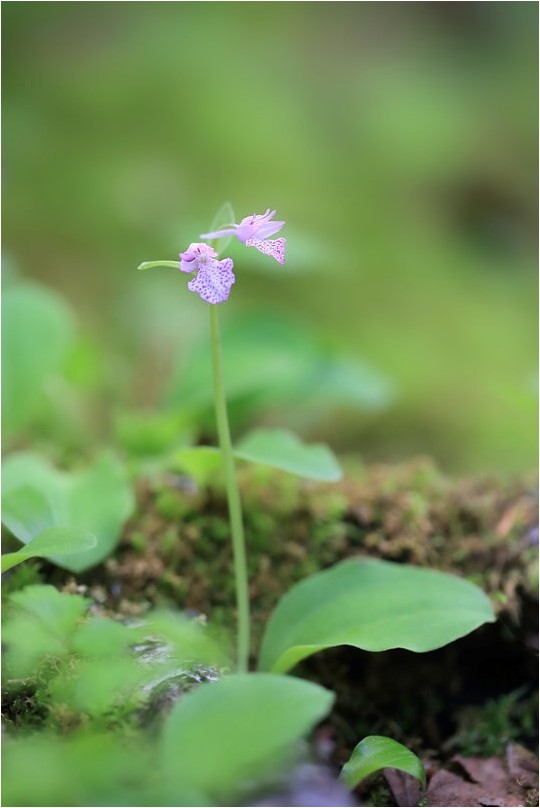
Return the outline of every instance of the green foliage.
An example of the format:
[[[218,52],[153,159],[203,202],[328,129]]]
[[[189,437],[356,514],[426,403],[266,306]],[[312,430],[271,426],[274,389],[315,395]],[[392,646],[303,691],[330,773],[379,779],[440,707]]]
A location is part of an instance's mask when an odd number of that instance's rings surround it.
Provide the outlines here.
[[[70,653],[70,640],[79,622],[85,613],[90,603],[88,599],[73,595],[63,595],[50,585],[33,585],[13,594],[10,599],[9,617],[5,622],[3,630],[3,638],[7,648],[5,662],[5,670],[7,677],[20,679],[43,673],[40,669],[45,663],[65,659]]]
[[[47,557],[67,555],[83,552],[96,546],[97,541],[94,535],[88,531],[80,529],[56,527],[47,528],[39,533],[26,544],[24,549],[16,552],[2,554],[1,569],[2,573],[29,558],[36,557]]]
[[[209,446],[196,446],[192,447],[185,447],[174,453],[170,464],[173,469],[189,475],[200,485],[208,485],[216,476],[222,468],[222,459],[221,454],[218,448]]]
[[[405,772],[416,778],[425,786],[426,778],[424,767],[417,756],[400,743],[390,738],[382,736],[368,736],[357,744],[348,762],[344,765],[340,774],[341,778],[349,788],[353,789],[364,779],[370,775],[384,768],[395,768]]]
[[[334,482],[342,478],[342,471],[335,456],[329,448],[322,444],[305,444],[293,433],[287,430],[267,428],[254,430],[241,439],[234,450],[235,457],[242,460],[287,472],[305,478],[319,481]],[[172,465],[175,469],[188,474],[201,484],[207,484],[216,477],[222,465],[219,449],[207,446],[181,448],[173,455]]]
[[[197,622],[189,621],[182,615],[163,612],[152,613],[132,627],[103,617],[87,617],[90,600],[76,595],[62,594],[52,586],[35,585],[14,594],[8,600],[8,613],[3,632],[6,647],[5,666],[7,689],[16,691],[24,679],[25,685],[32,681],[43,688],[42,699],[56,709],[61,706],[75,716],[97,719],[118,710],[129,711],[146,701],[155,683],[183,674],[189,666],[226,664],[227,658],[222,648]]]
[[[4,747],[4,762],[6,775],[3,782],[3,797],[6,805],[53,806],[65,805],[80,806],[105,805],[148,806],[152,805],[201,806],[209,805],[200,794],[194,794],[178,784],[172,785],[164,781],[154,745],[145,738],[85,730],[62,739],[50,733],[35,734],[7,740]]]
[[[175,411],[159,412],[133,411],[118,413],[115,423],[115,438],[121,448],[133,458],[146,457],[154,457],[168,454],[179,444],[185,443],[191,435],[192,426],[186,422],[186,417],[184,413]]]
[[[290,762],[295,745],[329,710],[333,700],[333,694],[319,686],[302,680],[269,674],[238,674],[205,686],[188,695],[174,707],[165,724],[163,739],[163,751],[166,774],[180,785],[192,787],[215,799],[226,800],[232,798],[243,784],[269,773],[276,765]]]
[[[428,16],[415,4],[401,5],[403,15],[388,15],[383,4],[343,4],[331,15],[315,14],[306,29],[295,4],[219,5],[210,22],[204,4],[140,4],[136,19],[127,4],[59,4],[48,14],[27,15],[23,4],[6,5],[6,155],[10,168],[4,226],[11,260],[68,292],[96,332],[108,336],[108,357],[122,373],[139,379],[163,360],[172,342],[160,340],[165,328],[186,346],[199,319],[176,271],[159,275],[162,315],[141,321],[138,301],[151,297],[143,275],[125,270],[145,255],[164,254],[173,257],[208,226],[207,216],[230,192],[241,216],[274,204],[286,220],[290,260],[283,270],[233,241],[239,280],[227,308],[235,320],[244,308],[273,306],[279,317],[299,312],[315,326],[318,338],[358,360],[366,357],[394,380],[403,404],[377,418],[333,418],[322,438],[376,457],[431,452],[448,468],[523,469],[536,461],[531,435],[536,423],[536,402],[531,382],[536,364],[535,179],[528,168],[536,155],[536,6],[532,3],[476,4],[449,22],[442,3]],[[81,60],[58,42],[102,30],[110,31],[104,47],[90,46]],[[384,54],[361,44],[376,32],[397,45]],[[311,402],[306,396],[284,425],[314,417]],[[318,71],[322,38],[329,54],[323,83]],[[214,101],[193,113],[196,98]],[[201,40],[208,44],[204,62],[198,58]],[[258,262],[265,272],[250,272]],[[284,350],[296,353],[293,341]]]
[[[134,496],[122,465],[111,456],[103,456],[82,471],[69,473],[56,470],[38,455],[27,453],[19,453],[11,456],[5,461],[3,468],[4,485],[2,502],[4,523],[19,540],[26,544],[36,537],[44,528],[67,528],[89,531],[97,538],[96,548],[67,556],[51,554],[50,559],[60,566],[75,573],[93,566],[108,556],[117,544],[122,526],[134,509]]]
[[[334,482],[342,478],[342,472],[334,455],[329,448],[321,444],[307,445],[302,443],[298,437],[287,430],[275,429],[258,429],[245,436],[235,449],[235,456],[241,459],[269,466],[310,479],[321,481]]]
[[[346,561],[302,581],[291,589],[281,600],[270,618],[264,634],[259,666],[262,671],[286,672],[304,658],[324,649],[340,645],[350,645],[369,651],[379,651],[402,647],[417,652],[433,650],[469,633],[485,622],[493,622],[495,618],[489,600],[479,588],[469,582],[454,576],[422,568],[369,559]]]
[[[487,757],[503,754],[508,744],[513,742],[530,744],[533,748],[537,740],[538,692],[526,693],[526,688],[520,688],[495,699],[490,699],[487,703],[464,709],[457,717],[459,725],[458,731],[450,741],[449,746],[465,756]]]
[[[241,424],[253,419],[254,414],[271,406],[282,406],[309,401],[312,406],[324,409],[335,405],[364,410],[382,410],[393,401],[393,392],[390,384],[383,375],[357,361],[328,350],[311,331],[296,320],[281,313],[258,312],[256,316],[250,315],[239,316],[224,325],[222,336],[224,372],[227,397],[233,422]],[[199,421],[204,414],[213,412],[213,389],[208,339],[202,338],[178,363],[166,390],[165,401],[166,405],[196,412]]]
[[[3,380],[2,401],[4,427],[8,436],[17,434],[32,424],[45,407],[48,385],[58,372],[71,346],[74,332],[73,318],[65,303],[53,292],[39,286],[29,284],[7,289],[3,296],[2,343]]]
[[[87,616],[89,601],[78,596],[62,594],[50,586],[32,586],[10,597],[4,629],[6,652],[4,687],[15,700],[22,688],[37,687],[41,705],[49,708],[48,728],[68,726],[76,731],[62,740],[46,732],[7,740],[5,762],[7,772],[4,800],[9,793],[14,804],[36,804],[45,805],[69,804],[206,805],[222,794],[237,798],[247,781],[256,780],[289,761],[296,744],[330,708],[334,695],[317,685],[291,678],[266,674],[233,675],[184,695],[166,719],[164,727],[156,739],[143,737],[139,719],[143,705],[151,705],[154,691],[169,683],[175,698],[188,688],[191,669],[200,680],[201,664],[225,664],[224,652],[201,625],[169,612],[155,612],[131,627],[106,618]],[[21,776],[23,760],[33,773],[32,782]]]

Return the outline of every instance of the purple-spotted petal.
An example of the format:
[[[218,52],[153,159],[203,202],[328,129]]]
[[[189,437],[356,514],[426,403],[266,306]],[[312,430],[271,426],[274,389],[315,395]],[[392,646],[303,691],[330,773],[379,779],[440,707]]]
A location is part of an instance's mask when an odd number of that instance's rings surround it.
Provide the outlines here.
[[[221,261],[211,260],[200,268],[196,276],[188,284],[188,289],[199,294],[204,301],[212,304],[216,304],[224,302],[228,299],[231,288],[235,281],[235,276],[232,270],[233,266],[233,260],[228,258]]]
[[[285,250],[286,238],[280,238],[273,240],[263,240],[254,238],[246,239],[245,245],[248,246],[254,247],[261,253],[271,256],[283,266],[285,259]]]

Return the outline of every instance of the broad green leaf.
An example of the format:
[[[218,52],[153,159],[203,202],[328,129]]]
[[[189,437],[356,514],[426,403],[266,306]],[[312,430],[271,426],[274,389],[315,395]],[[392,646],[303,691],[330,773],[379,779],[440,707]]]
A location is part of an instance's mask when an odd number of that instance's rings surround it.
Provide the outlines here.
[[[394,395],[391,385],[384,376],[361,362],[329,353],[324,347],[318,344],[317,335],[296,320],[286,316],[281,312],[264,310],[249,315],[239,316],[224,324],[222,335],[225,388],[228,402],[235,405],[231,415],[233,419],[252,420],[252,413],[268,406],[305,406],[306,401],[317,410],[325,407],[339,405],[370,410],[380,409],[389,405]],[[202,409],[212,413],[213,403],[212,369],[210,360],[211,350],[209,340],[205,338],[193,346],[188,355],[182,353],[166,391],[165,404],[196,409],[200,419]],[[240,403],[247,412],[237,412]]]
[[[211,804],[199,795],[178,786],[174,788],[166,782],[153,764],[155,747],[148,738],[132,733],[121,735],[112,731],[96,732],[84,727],[61,736],[47,731],[19,733],[4,746],[3,795],[5,805],[22,806],[58,806],[67,804],[81,806],[205,806]]]
[[[311,479],[322,481],[338,481],[342,476],[342,472],[335,457],[329,448],[322,444],[306,445],[290,431],[279,429],[257,429],[246,436],[235,449],[235,456],[241,459],[274,467],[293,474]]]
[[[142,664],[134,658],[130,658],[126,655],[95,659],[72,660],[68,666],[56,676],[48,687],[53,701],[67,705],[71,710],[97,716],[108,712],[115,707],[127,704],[136,706],[144,702],[143,686],[151,681],[155,674],[150,666]]]
[[[235,223],[234,215],[234,211],[230,202],[225,202],[215,215],[208,232],[214,232]],[[223,237],[216,239],[211,243],[219,257],[220,257],[231,241],[232,236],[223,236]]]
[[[59,471],[37,455],[30,453],[20,453],[8,457],[3,466],[3,522],[18,539],[26,544],[47,527],[78,529],[91,532],[96,538],[96,547],[66,556],[54,554],[46,556],[59,566],[74,572],[79,572],[95,565],[110,554],[118,542],[123,524],[131,514],[134,506],[134,497],[122,465],[112,457],[103,456],[81,471],[70,473]]]
[[[116,657],[124,655],[135,641],[133,628],[110,618],[98,617],[88,618],[78,626],[70,642],[70,648],[74,653],[83,658]]]
[[[34,674],[38,666],[48,657],[61,658],[67,656],[70,651],[69,641],[78,624],[90,604],[90,600],[80,596],[61,593],[54,587],[49,585],[32,585],[21,590],[10,596],[8,614],[3,625],[3,641],[6,645],[6,670],[9,677],[23,678]]]
[[[248,434],[233,451],[236,458],[274,468],[313,480],[334,482],[342,477],[342,472],[335,457],[329,448],[321,444],[304,445],[297,436],[287,430],[277,429],[258,429]],[[172,460],[175,469],[185,472],[204,486],[218,472],[222,465],[221,454],[219,448],[206,446],[184,447],[174,454]]]
[[[1,571],[3,572],[29,558],[36,557],[49,557],[57,555],[68,555],[85,551],[95,547],[97,543],[95,536],[88,531],[74,528],[51,527],[44,530],[28,542],[23,549],[16,552],[4,554],[1,558]]]
[[[174,453],[170,464],[173,469],[188,475],[201,485],[207,485],[222,467],[222,459],[220,450],[218,448],[209,446],[195,446],[193,447],[185,447],[180,449]]]
[[[70,347],[74,330],[73,319],[70,311],[61,298],[50,291],[37,285],[29,284],[4,291],[2,307],[2,383],[3,423],[7,433],[15,433],[26,427],[42,410],[46,394],[45,389],[48,382],[58,371]]]
[[[357,408],[367,411],[379,411],[389,406],[395,397],[394,387],[386,377],[366,363],[345,357],[337,356],[321,360],[319,373],[314,381],[313,388],[309,393],[311,399],[318,405],[341,406]]]
[[[291,389],[296,390],[311,375],[313,366],[313,348],[310,338],[295,322],[284,320],[282,316],[272,316],[259,312],[256,317],[252,316],[239,317],[230,323],[225,323],[222,334],[224,376],[226,392],[228,402],[236,402],[247,397],[261,399],[263,403],[287,400]],[[165,395],[165,404],[199,410],[206,408],[213,413],[214,396],[210,340],[206,337],[192,347],[188,355],[183,354],[175,369]],[[291,345],[295,345],[295,351],[290,350]]]
[[[340,776],[348,788],[352,789],[371,774],[384,768],[395,768],[407,773],[419,780],[423,786],[426,780],[425,771],[422,763],[419,758],[402,744],[390,738],[383,736],[368,736],[358,743],[349,760],[343,767]]]
[[[14,486],[11,490],[9,478],[11,459],[5,461],[2,468],[3,477],[2,504],[2,521],[19,540],[26,544],[52,524],[55,519],[49,501],[43,492],[29,485],[25,485],[23,479],[18,477]],[[14,455],[10,457],[18,457]]]
[[[225,800],[232,799],[251,781],[272,771],[274,767],[289,760],[294,746],[329,710],[333,701],[333,694],[319,686],[296,678],[266,674],[239,674],[232,675],[214,683],[205,684],[185,696],[176,704],[165,723],[162,750],[166,776],[175,779],[178,784],[204,793],[210,797]]]
[[[321,650],[341,645],[349,645],[368,651],[381,651],[401,647],[416,652],[424,652],[436,649],[465,635],[486,622],[494,622],[495,618],[489,599],[479,588],[467,581],[452,575],[412,566],[369,559],[355,559],[343,562],[327,570],[309,577],[293,587],[279,602],[268,623],[263,640],[259,665],[260,669],[283,673],[291,669],[301,660]]]
[[[133,457],[153,457],[170,453],[172,449],[188,441],[191,436],[191,428],[189,420],[185,414],[177,411],[155,412],[133,411],[125,411],[118,414],[115,423],[115,437],[121,447]]]

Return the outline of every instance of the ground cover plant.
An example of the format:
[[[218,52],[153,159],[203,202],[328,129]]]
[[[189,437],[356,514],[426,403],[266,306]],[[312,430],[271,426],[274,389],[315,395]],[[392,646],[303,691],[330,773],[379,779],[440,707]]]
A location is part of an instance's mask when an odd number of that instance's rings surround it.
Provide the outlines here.
[[[362,552],[317,564],[275,600],[270,615],[253,622],[250,571],[260,568],[266,548],[269,515],[256,495],[249,508],[249,532],[246,544],[237,466],[260,469],[260,480],[298,477],[331,488],[344,477],[339,462],[324,444],[305,444],[291,431],[271,428],[253,430],[232,446],[218,311],[232,294],[240,294],[242,266],[233,273],[233,259],[223,256],[232,237],[284,266],[286,243],[273,210],[245,217],[237,225],[230,205],[222,207],[209,230],[174,260],[143,262],[141,270],[164,266],[191,275],[186,288],[199,296],[210,317],[210,345],[197,359],[212,367],[219,448],[196,440],[198,411],[195,395],[184,410],[144,420],[137,413],[118,422],[119,443],[129,447],[129,466],[107,453],[78,470],[55,469],[37,453],[14,451],[4,463],[4,521],[15,545],[4,557],[4,569],[15,567],[5,589],[5,684],[9,741],[6,746],[5,803],[13,805],[96,804],[169,805],[219,805],[264,804],[264,793],[282,786],[291,769],[297,773],[310,757],[306,740],[334,708],[333,683],[312,676],[308,665],[346,647],[369,654],[402,649],[414,656],[435,651],[496,620],[492,602],[475,582],[398,555],[389,561],[373,534]],[[164,561],[154,572],[178,597],[179,583],[172,568],[187,545],[171,528],[197,512],[197,504],[176,495],[192,491],[193,482],[219,497],[226,491],[228,519],[212,517],[193,541],[194,570],[208,571],[205,553],[231,555],[233,575],[212,583],[234,597],[235,607],[191,614],[156,603],[153,608],[111,610],[109,594],[88,597],[88,581],[99,564],[118,573],[126,529],[146,584],[152,568],[147,555],[151,530],[129,527],[137,517],[133,478],[162,479],[157,496],[157,507],[170,523],[169,531],[158,530]],[[427,775],[420,759],[397,738],[376,731],[355,737],[333,783],[335,802],[298,804],[354,804],[350,791],[375,774],[389,768],[412,776],[424,789]],[[50,303],[33,289],[21,290],[14,306],[25,293],[38,300],[29,329],[53,334]],[[37,378],[16,361],[7,371],[17,380],[10,395],[26,400]],[[61,590],[41,580],[37,567],[25,562],[35,556],[45,557]],[[40,388],[62,353],[45,349]],[[12,433],[44,414],[35,406],[22,411]],[[294,490],[281,489],[288,517]],[[344,510],[339,498],[330,507],[336,516]],[[17,332],[21,319],[14,316],[7,326]],[[323,548],[329,538],[323,530],[316,541]],[[422,500],[408,503],[423,516]],[[24,774],[29,765],[37,776],[29,780]],[[66,328],[60,341],[63,348],[69,336]],[[247,382],[239,378],[238,389],[245,391]],[[182,584],[191,589],[189,571]]]

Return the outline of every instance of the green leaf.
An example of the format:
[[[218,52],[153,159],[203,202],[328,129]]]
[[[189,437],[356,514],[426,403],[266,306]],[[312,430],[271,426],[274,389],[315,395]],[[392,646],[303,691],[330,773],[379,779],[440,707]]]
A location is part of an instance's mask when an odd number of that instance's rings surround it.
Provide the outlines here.
[[[342,472],[334,455],[329,448],[322,444],[305,444],[293,433],[287,430],[279,429],[256,429],[242,440],[235,450],[235,456],[241,459],[273,467],[296,475],[315,480],[332,482],[341,479]]]
[[[256,316],[240,316],[230,323],[224,323],[222,338],[225,387],[228,403],[235,403],[248,397],[266,406],[270,403],[288,401],[293,390],[296,397],[299,387],[301,396],[307,383],[310,387],[315,361],[311,333],[306,334],[296,322],[285,319],[282,314],[258,312]],[[165,393],[165,403],[170,406],[191,407],[199,412],[204,408],[213,413],[213,391],[212,368],[209,359],[211,348],[209,339],[205,337],[191,348],[188,356],[182,355],[174,371]],[[295,350],[291,352],[290,345],[295,345]]]
[[[287,430],[275,429],[258,429],[248,434],[234,450],[235,458],[271,467],[313,480],[334,482],[342,477],[342,472],[332,451],[322,444],[305,445],[299,438]],[[175,469],[190,475],[201,485],[207,484],[223,466],[219,448],[207,446],[183,447],[173,455],[172,462]]]
[[[188,475],[192,478],[200,485],[206,485],[215,477],[222,467],[222,457],[219,448],[208,446],[195,446],[193,447],[185,447],[178,450],[172,457],[170,465],[174,470]]]
[[[36,557],[47,557],[57,555],[68,555],[90,549],[96,546],[97,541],[94,535],[88,531],[74,528],[51,527],[44,530],[28,542],[23,550],[2,555],[1,559],[2,563],[1,568],[2,573],[29,558]]]
[[[181,445],[191,438],[189,420],[182,412],[175,411],[161,412],[133,411],[120,412],[116,418],[114,427],[115,437],[122,449],[135,457],[155,457],[170,453],[176,446]]]
[[[319,342],[316,334],[294,319],[284,316],[283,311],[269,311],[265,309],[249,315],[240,315],[224,325],[222,335],[224,373],[227,401],[235,406],[230,415],[233,420],[253,423],[252,413],[271,406],[283,406],[288,409],[305,406],[307,400],[316,412],[335,405],[373,411],[389,406],[394,397],[394,391],[385,377],[364,363],[329,353]],[[179,357],[165,394],[165,403],[177,407],[193,407],[200,419],[203,408],[213,414],[213,387],[209,340],[204,338],[199,342],[194,344],[187,355],[183,352]],[[244,410],[238,413],[239,404]]]
[[[2,393],[3,421],[7,433],[16,433],[28,426],[41,412],[45,401],[47,384],[59,370],[72,342],[74,328],[73,319],[70,311],[61,298],[50,291],[37,285],[25,285],[6,290],[3,295],[2,344],[3,380]]]
[[[59,566],[74,572],[79,572],[95,565],[110,554],[119,540],[122,526],[132,512],[134,505],[134,497],[124,469],[116,459],[107,455],[100,458],[91,465],[79,472],[70,473],[58,471],[39,456],[31,453],[20,453],[8,457],[3,466],[3,522],[18,539],[26,544],[46,528],[67,528],[91,532],[96,538],[96,547],[66,556],[53,553],[46,556]]]
[[[81,623],[77,628],[70,642],[70,647],[73,652],[82,658],[103,657],[108,658],[122,656],[136,640],[133,629],[113,619],[100,617],[93,617]]]
[[[48,657],[59,659],[68,655],[70,651],[69,641],[79,622],[90,604],[90,600],[79,596],[60,593],[51,585],[32,585],[17,592],[10,597],[8,614],[3,627],[3,640],[7,646],[6,657],[6,668],[9,676],[22,678],[33,675],[40,664]]]
[[[58,703],[66,704],[71,710],[97,716],[107,713],[115,707],[129,703],[136,707],[144,701],[142,686],[148,683],[155,674],[149,666],[141,665],[137,659],[117,655],[111,658],[74,660],[54,678],[49,687],[52,699]]]
[[[486,622],[494,622],[495,618],[489,599],[479,588],[467,581],[451,575],[422,568],[370,559],[354,559],[339,564],[330,569],[309,577],[293,587],[279,602],[268,623],[263,639],[259,666],[262,671],[287,672],[301,660],[321,650],[341,645],[349,645],[368,651],[381,651],[396,648],[403,648],[416,652],[430,651],[462,637]]]
[[[407,773],[419,780],[424,787],[426,780],[425,770],[422,763],[418,757],[403,745],[392,739],[384,736],[368,736],[358,743],[349,760],[343,767],[340,776],[348,788],[352,789],[371,774],[384,768],[395,768]]]
[[[328,712],[333,701],[333,694],[319,686],[299,679],[269,674],[241,674],[230,676],[214,683],[205,684],[185,696],[176,704],[165,723],[162,750],[166,775],[182,786],[225,801],[239,793],[242,787],[290,759],[292,747]]]
[[[306,392],[317,406],[344,407],[359,408],[365,411],[377,412],[389,406],[395,397],[395,391],[393,386],[385,376],[364,362],[343,356],[332,356],[320,360],[318,374],[314,377],[312,390]]]
[[[221,207],[213,218],[210,228],[208,232],[213,232],[235,223],[234,215],[234,211],[230,202],[226,202]],[[213,246],[219,257],[229,244],[231,240],[232,236],[225,236],[212,241]]]
[[[75,731],[59,735],[45,729],[32,733],[16,733],[4,747],[3,776],[3,800],[6,805],[21,806],[58,806],[67,804],[81,806],[207,806],[211,804],[199,794],[195,794],[178,785],[174,787],[166,782],[154,765],[154,746],[148,737],[132,732],[114,732],[105,725],[99,732],[87,726]]]

